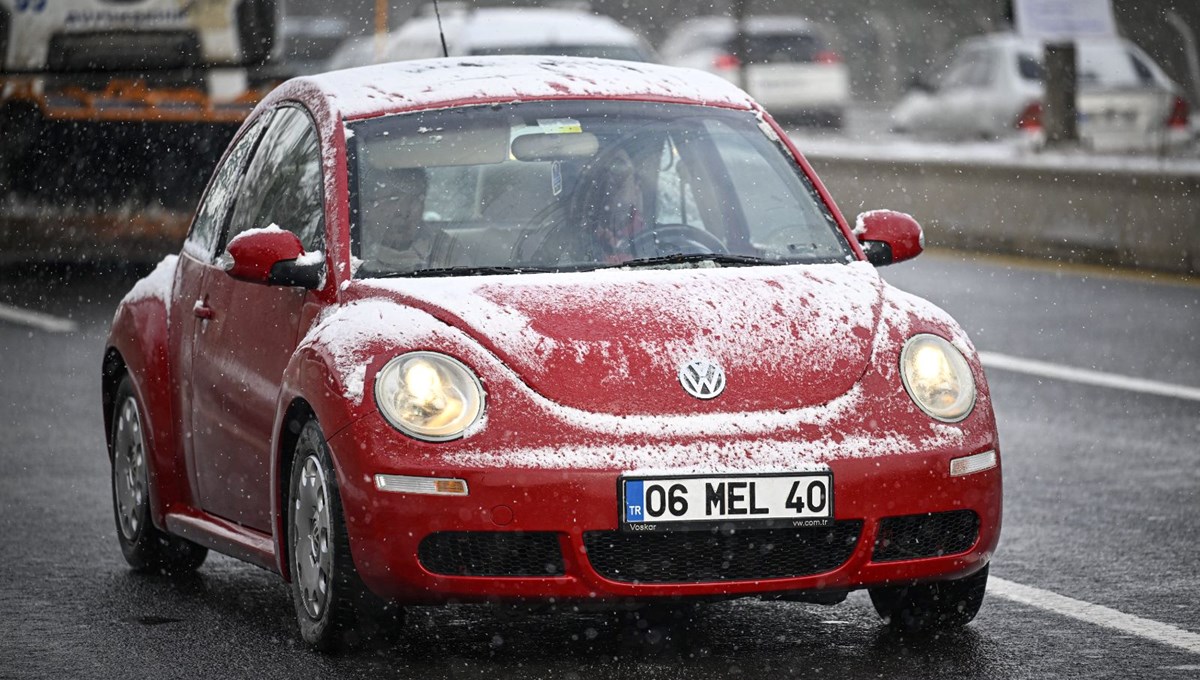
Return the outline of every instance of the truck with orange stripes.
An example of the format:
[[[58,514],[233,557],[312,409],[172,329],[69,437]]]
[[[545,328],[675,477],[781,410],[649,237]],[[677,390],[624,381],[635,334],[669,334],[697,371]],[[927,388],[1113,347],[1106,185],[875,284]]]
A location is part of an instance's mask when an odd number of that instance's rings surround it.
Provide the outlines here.
[[[275,0],[0,0],[0,205],[0,262],[30,259],[105,259],[154,254],[180,241],[197,199],[228,141],[263,93],[247,85],[246,67],[263,62],[271,53],[279,17]]]

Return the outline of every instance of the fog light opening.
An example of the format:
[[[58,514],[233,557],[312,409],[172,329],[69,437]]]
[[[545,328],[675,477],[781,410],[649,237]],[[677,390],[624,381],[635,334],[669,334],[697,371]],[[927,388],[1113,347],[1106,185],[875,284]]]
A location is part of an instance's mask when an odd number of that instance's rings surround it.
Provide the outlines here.
[[[376,474],[375,479],[376,488],[382,491],[413,494],[466,496],[469,492],[466,481],[461,479],[447,478],[432,478],[396,475]]]
[[[984,452],[960,458],[952,459],[950,463],[950,476],[964,476],[991,469],[997,466],[997,458],[994,450],[989,450]]]

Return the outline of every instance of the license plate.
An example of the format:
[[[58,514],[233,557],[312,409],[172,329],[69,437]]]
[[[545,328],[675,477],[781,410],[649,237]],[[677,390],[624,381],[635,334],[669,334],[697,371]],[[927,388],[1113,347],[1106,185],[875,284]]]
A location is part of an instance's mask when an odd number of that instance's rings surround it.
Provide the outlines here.
[[[829,526],[833,517],[833,477],[830,471],[814,472],[742,475],[655,477],[629,476],[620,478],[621,506],[621,529],[633,531],[694,530],[746,526],[765,528]]]

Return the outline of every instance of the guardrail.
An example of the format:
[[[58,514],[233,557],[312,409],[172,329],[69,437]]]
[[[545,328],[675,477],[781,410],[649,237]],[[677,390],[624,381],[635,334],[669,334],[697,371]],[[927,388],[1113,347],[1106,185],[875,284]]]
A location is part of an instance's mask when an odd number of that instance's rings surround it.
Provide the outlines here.
[[[955,158],[920,158],[916,147],[893,149],[801,142],[802,150],[849,219],[867,209],[888,208],[910,213],[925,227],[927,245],[997,252],[1162,271],[1188,275],[1200,275],[1200,162],[1153,159],[1108,159],[1077,155],[1014,154],[1011,149],[999,153],[984,146],[959,148]]]

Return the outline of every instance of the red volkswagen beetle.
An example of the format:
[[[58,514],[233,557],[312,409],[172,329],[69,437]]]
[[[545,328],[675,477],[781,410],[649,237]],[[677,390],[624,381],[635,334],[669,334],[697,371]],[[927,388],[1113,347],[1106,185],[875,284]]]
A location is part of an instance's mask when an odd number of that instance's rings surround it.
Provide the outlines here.
[[[963,625],[980,607],[1001,520],[1001,473],[995,420],[979,359],[962,329],[937,307],[886,285],[874,268],[921,252],[921,228],[909,217],[888,211],[865,213],[852,230],[799,152],[761,107],[726,81],[700,72],[602,60],[502,57],[396,63],[291,80],[266,99],[242,127],[210,181],[180,255],[167,258],[124,299],[115,317],[103,363],[103,397],[119,544],[133,569],[179,572],[198,568],[210,548],[277,572],[290,584],[302,637],[315,648],[334,648],[370,628],[396,631],[402,605],[511,600],[661,609],[717,598],[764,596],[831,603],[865,587],[883,619],[910,632]]]

